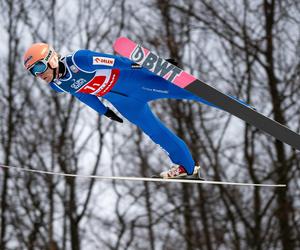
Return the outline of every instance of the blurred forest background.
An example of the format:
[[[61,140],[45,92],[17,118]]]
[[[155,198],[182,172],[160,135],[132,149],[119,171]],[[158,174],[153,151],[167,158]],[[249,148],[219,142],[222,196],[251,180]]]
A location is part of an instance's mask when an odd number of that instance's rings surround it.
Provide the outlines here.
[[[238,97],[256,107],[258,111],[299,132],[300,128],[300,2],[296,0],[140,0],[30,0],[0,0],[1,32],[0,66],[0,160],[2,164],[63,173],[135,176],[149,176],[171,166],[167,156],[134,126],[126,122],[121,125],[102,117],[65,94],[56,94],[42,82],[30,76],[23,68],[23,52],[34,42],[49,42],[63,55],[82,48],[111,53],[114,40],[121,35],[131,38],[165,58],[174,58],[188,71],[224,92]],[[204,105],[189,101],[160,100],[151,104],[156,114],[188,144],[195,158],[200,161],[207,179],[256,183],[286,183],[288,188],[259,188],[204,185],[101,181],[36,174],[0,169],[0,250],[42,249],[52,250],[109,249],[187,249],[213,250],[218,249],[253,249],[257,250],[276,249],[292,250],[300,248],[300,156],[298,152],[226,113]]]

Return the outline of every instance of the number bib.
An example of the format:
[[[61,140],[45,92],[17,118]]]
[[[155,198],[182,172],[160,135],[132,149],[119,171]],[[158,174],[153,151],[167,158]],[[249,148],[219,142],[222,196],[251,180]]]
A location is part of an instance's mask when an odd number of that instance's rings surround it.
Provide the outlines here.
[[[97,70],[95,76],[81,88],[80,88],[78,92],[96,95],[97,96],[102,96],[109,92],[117,81],[119,77],[120,71],[119,69],[109,69],[105,70]]]
[[[64,79],[60,79],[53,82],[57,87],[65,92],[71,93],[79,93],[77,92],[83,93],[90,94],[98,96],[102,96],[109,92],[113,87],[117,81],[119,77],[120,73],[120,69],[98,69],[94,71],[89,72],[82,70],[75,65],[74,64],[71,56],[67,56],[64,60],[64,62],[67,68],[68,72],[67,76]]]

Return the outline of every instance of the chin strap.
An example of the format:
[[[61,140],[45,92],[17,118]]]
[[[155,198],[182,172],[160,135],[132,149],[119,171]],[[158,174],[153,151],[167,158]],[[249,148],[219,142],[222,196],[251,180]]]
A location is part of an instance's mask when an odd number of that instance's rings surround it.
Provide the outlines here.
[[[59,63],[58,67],[53,69],[53,76],[52,81],[54,81],[56,79],[63,77],[66,73],[67,72],[66,69],[65,64],[64,66],[63,62],[59,61]],[[49,66],[51,69],[50,65]]]
[[[54,81],[54,79],[58,78],[56,77],[57,75],[56,76],[57,70],[55,67],[53,70],[53,76],[51,81]]]

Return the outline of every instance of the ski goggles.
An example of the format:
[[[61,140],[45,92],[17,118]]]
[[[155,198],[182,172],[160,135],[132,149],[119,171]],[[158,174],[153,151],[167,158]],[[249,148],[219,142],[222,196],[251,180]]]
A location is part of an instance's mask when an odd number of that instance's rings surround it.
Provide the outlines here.
[[[48,62],[45,60],[41,60],[39,61],[34,64],[28,69],[31,74],[35,76],[38,76],[36,75],[41,74],[45,72],[48,68]]]

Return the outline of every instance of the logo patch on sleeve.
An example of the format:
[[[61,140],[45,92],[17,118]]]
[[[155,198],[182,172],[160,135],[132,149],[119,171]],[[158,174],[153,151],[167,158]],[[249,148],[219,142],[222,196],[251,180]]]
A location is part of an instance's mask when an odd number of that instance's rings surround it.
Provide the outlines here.
[[[115,61],[115,59],[114,58],[102,57],[98,57],[94,56],[93,59],[93,65],[98,65],[113,66]]]

